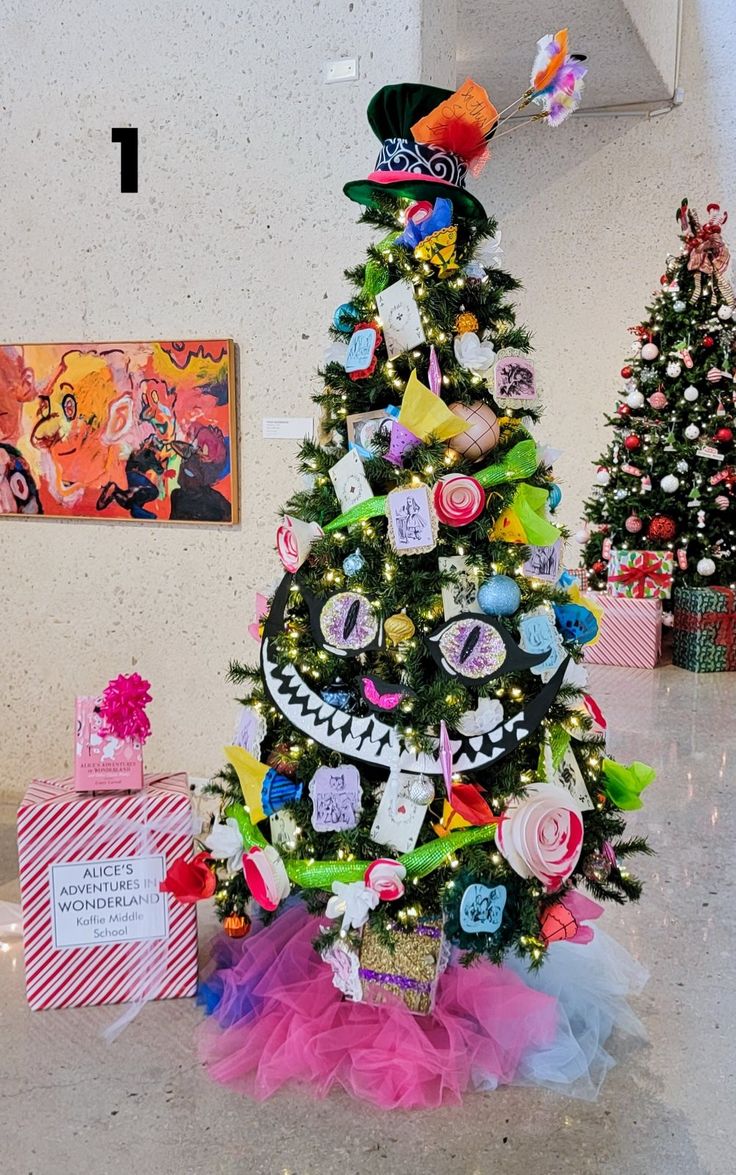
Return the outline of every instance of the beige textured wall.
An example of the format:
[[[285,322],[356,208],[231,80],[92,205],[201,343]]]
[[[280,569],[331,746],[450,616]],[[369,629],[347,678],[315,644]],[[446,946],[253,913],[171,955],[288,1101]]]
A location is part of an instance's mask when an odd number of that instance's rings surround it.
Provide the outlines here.
[[[247,634],[255,589],[273,580],[279,566],[272,550],[277,508],[293,490],[296,442],[261,442],[262,416],[306,414],[332,311],[346,296],[342,270],[359,256],[370,234],[355,225],[358,210],[341,195],[342,182],[364,175],[377,150],[363,112],[380,84],[421,75],[422,0],[306,3],[272,0],[269,4],[122,0],[113,6],[82,0],[65,12],[45,0],[4,0],[0,67],[2,86],[0,129],[0,335],[4,342],[231,336],[240,344],[242,526],[230,529],[0,519],[0,596],[5,670],[0,694],[0,787],[18,794],[31,776],[69,770],[74,696],[101,688],[111,675],[136,668],[153,682],[155,698],[146,764],[208,775],[220,765],[222,744],[230,739],[235,708],[225,676],[230,657],[255,658],[256,647]],[[139,126],[141,191],[136,196],[117,193],[119,149],[110,142],[111,126]],[[362,73],[358,84],[323,85],[322,62],[357,53]],[[439,69],[443,54],[434,51],[423,69]],[[438,20],[439,0],[430,0],[429,22]]]
[[[254,591],[278,572],[272,545],[276,509],[293,488],[293,443],[260,441],[263,415],[305,415],[329,316],[345,294],[341,274],[368,238],[339,189],[344,180],[363,174],[376,149],[363,116],[368,98],[381,83],[427,73],[428,80],[446,81],[444,48],[420,46],[417,28],[443,30],[441,1],[299,4],[276,0],[265,9],[214,0],[203,6],[124,0],[113,8],[82,0],[60,22],[48,2],[6,0],[0,62],[3,90],[0,129],[0,331],[3,341],[230,336],[240,342],[242,526],[230,530],[80,523],[0,521],[0,601],[4,623],[4,669],[0,706],[0,787],[18,794],[31,774],[64,772],[69,766],[73,697],[135,667],[155,683],[154,736],[146,756],[151,768],[184,768],[203,776],[216,769],[235,712],[225,675],[228,658],[256,655],[247,633]],[[501,218],[508,267],[526,282],[519,309],[534,331],[547,403],[546,438],[567,452],[559,465],[568,522],[590,481],[588,465],[604,438],[599,415],[614,391],[628,324],[635,322],[675,235],[674,209],[679,199],[733,201],[736,158],[729,108],[736,25],[729,0],[690,0],[682,74],[686,106],[656,123],[582,118],[554,133],[538,127],[501,143],[481,187],[487,207]],[[110,144],[110,127],[128,123],[141,129],[141,193],[124,197],[116,192],[117,149]],[[355,85],[324,87],[322,61],[354,52],[361,56],[361,80]]]

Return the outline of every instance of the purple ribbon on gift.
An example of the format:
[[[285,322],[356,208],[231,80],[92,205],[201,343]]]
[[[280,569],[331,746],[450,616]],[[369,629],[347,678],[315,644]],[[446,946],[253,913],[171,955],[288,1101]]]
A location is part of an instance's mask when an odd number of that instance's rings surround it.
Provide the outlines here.
[[[359,975],[362,980],[397,986],[405,990],[417,991],[425,994],[431,992],[432,986],[431,982],[416,980],[409,977],[362,968],[359,968]]]

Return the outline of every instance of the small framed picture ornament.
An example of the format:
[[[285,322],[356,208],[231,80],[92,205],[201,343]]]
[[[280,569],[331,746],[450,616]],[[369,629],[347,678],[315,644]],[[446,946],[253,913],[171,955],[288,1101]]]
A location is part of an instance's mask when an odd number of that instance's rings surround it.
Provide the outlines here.
[[[514,348],[504,348],[499,351],[493,369],[493,394],[498,405],[505,408],[524,408],[538,401],[539,391],[536,382],[534,363],[528,355]]]
[[[389,492],[386,501],[386,513],[388,520],[388,536],[392,548],[397,555],[408,555],[425,553],[434,549],[437,541],[437,522],[428,487],[422,486],[396,489]]]

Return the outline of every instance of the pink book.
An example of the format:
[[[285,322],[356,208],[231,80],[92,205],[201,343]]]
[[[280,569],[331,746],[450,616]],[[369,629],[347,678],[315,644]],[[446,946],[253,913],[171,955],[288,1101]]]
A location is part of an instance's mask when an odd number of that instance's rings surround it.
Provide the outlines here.
[[[143,753],[140,741],[133,739],[120,739],[104,731],[104,725],[99,710],[101,698],[92,696],[77,696],[76,703],[74,779],[76,791],[125,791],[143,788]]]

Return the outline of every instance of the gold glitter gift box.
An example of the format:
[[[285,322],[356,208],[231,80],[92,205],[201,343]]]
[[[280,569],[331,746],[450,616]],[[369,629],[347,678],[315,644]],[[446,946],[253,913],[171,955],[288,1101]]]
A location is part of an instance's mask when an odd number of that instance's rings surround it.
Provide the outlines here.
[[[384,934],[379,933],[368,924],[364,927],[359,954],[359,975],[365,1002],[376,1004],[387,1003],[397,998],[403,1001],[412,1013],[427,1014],[433,1010],[439,976],[447,965],[449,951],[444,935],[442,918],[421,919],[408,931],[394,923],[390,932],[390,943],[386,943]]]

